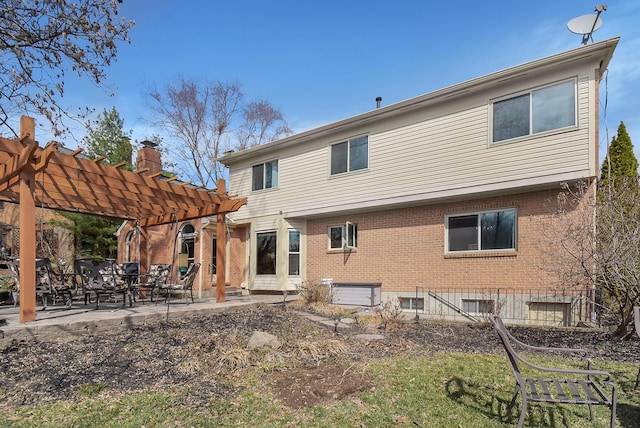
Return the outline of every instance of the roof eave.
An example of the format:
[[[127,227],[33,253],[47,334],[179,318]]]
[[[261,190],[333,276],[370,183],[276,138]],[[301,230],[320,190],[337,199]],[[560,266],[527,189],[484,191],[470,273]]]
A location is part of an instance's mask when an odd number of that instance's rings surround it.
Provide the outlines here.
[[[609,39],[522,64],[447,87],[403,101],[383,107],[284,138],[238,152],[227,153],[217,160],[227,166],[257,155],[261,155],[280,148],[301,143],[317,137],[364,124],[369,121],[389,118],[408,111],[424,107],[432,103],[481,89],[485,86],[507,79],[523,75],[533,70],[577,60],[595,55],[600,56],[599,71],[601,76],[607,66],[621,37],[617,36]]]

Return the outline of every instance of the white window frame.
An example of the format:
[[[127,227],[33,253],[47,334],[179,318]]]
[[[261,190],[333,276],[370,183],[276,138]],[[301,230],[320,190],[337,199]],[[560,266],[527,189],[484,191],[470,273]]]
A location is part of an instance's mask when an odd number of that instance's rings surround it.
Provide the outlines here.
[[[461,298],[461,304],[460,308],[465,312],[471,314],[485,314],[492,313],[495,309],[496,302],[492,299],[470,298]],[[475,310],[466,310],[470,308],[465,308],[465,303],[470,304],[474,304],[475,308],[472,308]]]
[[[301,274],[301,263],[302,265],[301,256],[301,238],[302,236],[300,231],[296,229],[289,229],[287,236],[288,240],[287,249],[288,249],[287,270],[288,276],[292,276],[299,277]],[[291,255],[298,255],[298,274],[291,274]],[[292,251],[291,246],[291,233],[298,233],[298,251]]]
[[[490,100],[489,135],[489,145],[498,145],[523,139],[528,138],[534,135],[539,135],[547,133],[555,133],[570,129],[574,129],[578,127],[578,101],[577,78],[575,77],[546,85],[533,88],[507,96]],[[538,91],[542,91],[549,88],[567,83],[568,82],[573,82],[574,110],[573,124],[557,128],[536,132],[533,131],[534,122],[533,111],[533,94]],[[517,98],[524,95],[529,95],[529,132],[526,134],[510,138],[494,141],[494,105],[497,103]]]
[[[424,297],[418,297],[400,296],[400,306],[402,310],[407,311],[420,311],[424,312],[425,308],[425,301]],[[404,307],[404,303],[408,301],[408,307]],[[421,308],[419,303],[420,301],[422,306]]]
[[[279,163],[278,159],[273,159],[271,160],[251,165],[251,190],[254,192],[273,189],[277,189],[279,185]],[[267,171],[266,164],[275,164],[277,172],[275,183],[273,181],[273,174],[271,185],[267,188]],[[259,167],[257,166],[261,166],[262,174],[262,188],[254,188],[254,179],[255,167]]]
[[[337,142],[330,145],[329,156],[329,170],[330,176],[338,176],[343,174],[347,174],[358,171],[364,171],[369,169],[370,152],[369,135],[362,135],[358,136],[349,138],[349,139]],[[354,169],[353,170],[350,168],[351,158],[351,142],[361,138],[366,138],[367,140],[366,166],[362,168]],[[346,144],[347,148],[346,171],[343,171],[334,173],[332,172],[333,156],[333,151],[334,147],[341,144]]]
[[[509,252],[514,252],[517,250],[518,234],[518,213],[516,208],[506,208],[504,209],[492,210],[472,212],[451,214],[445,216],[445,252],[449,254],[469,253],[470,252],[474,253]],[[482,240],[482,215],[486,214],[503,212],[507,212],[512,210],[514,219],[513,232],[513,244],[512,248],[485,249],[481,248]],[[477,215],[477,224],[476,247],[465,250],[450,250],[449,221],[452,218],[464,217]]]
[[[350,250],[357,249],[357,224],[348,221],[344,224],[340,225],[332,225],[328,226],[328,249],[333,251],[340,250]],[[332,247],[332,229],[340,229],[341,233],[341,247]]]

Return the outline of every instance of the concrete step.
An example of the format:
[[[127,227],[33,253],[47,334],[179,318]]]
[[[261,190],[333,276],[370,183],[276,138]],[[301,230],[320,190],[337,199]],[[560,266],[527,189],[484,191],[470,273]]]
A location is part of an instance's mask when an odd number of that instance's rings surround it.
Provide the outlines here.
[[[242,296],[242,290],[239,288],[230,286],[226,286],[225,289],[226,296]]]

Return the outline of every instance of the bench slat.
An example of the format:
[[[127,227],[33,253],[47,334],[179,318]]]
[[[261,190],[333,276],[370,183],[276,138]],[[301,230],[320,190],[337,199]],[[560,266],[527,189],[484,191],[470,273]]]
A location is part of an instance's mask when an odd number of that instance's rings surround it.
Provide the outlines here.
[[[600,401],[593,392],[592,383],[591,381],[581,380],[577,380],[578,383],[582,388],[584,392],[588,398],[592,403],[600,403],[601,399]]]
[[[552,380],[557,392],[558,397],[562,400],[567,400],[567,397],[561,383],[558,379],[554,379]]]
[[[546,400],[553,400],[554,398],[549,389],[547,385],[549,382],[541,380],[540,381],[539,383],[544,396],[545,401]]]
[[[538,395],[536,387],[536,382],[537,384],[538,379],[526,379],[529,384],[530,391],[530,395],[533,400],[541,400],[542,398]]]
[[[569,388],[572,394],[575,401],[572,401],[576,403],[582,402],[584,401],[579,391],[576,386],[576,381],[567,380],[565,381]]]

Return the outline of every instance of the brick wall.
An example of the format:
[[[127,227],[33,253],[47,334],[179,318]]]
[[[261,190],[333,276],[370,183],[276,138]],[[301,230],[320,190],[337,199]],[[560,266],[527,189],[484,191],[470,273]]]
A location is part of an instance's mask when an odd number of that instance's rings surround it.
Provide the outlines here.
[[[408,292],[418,287],[496,287],[525,288],[549,286],[556,278],[542,269],[550,252],[543,231],[555,220],[549,213],[558,190],[518,195],[368,213],[364,213],[309,220],[307,254],[308,279],[333,278],[334,282],[382,282],[382,292]],[[517,251],[486,254],[445,255],[445,215],[499,209],[517,208]],[[327,226],[344,224],[347,220],[358,225],[358,248],[352,251],[328,251]]]

